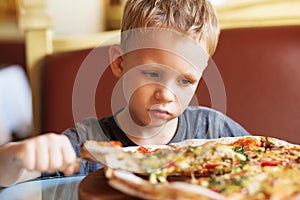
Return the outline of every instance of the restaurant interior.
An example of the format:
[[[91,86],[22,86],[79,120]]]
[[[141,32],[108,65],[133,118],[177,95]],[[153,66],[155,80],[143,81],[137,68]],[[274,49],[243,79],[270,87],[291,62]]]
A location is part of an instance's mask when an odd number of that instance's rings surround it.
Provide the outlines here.
[[[126,0],[90,0],[86,1],[74,0],[0,0],[0,146],[13,141],[19,141],[50,132],[58,134],[89,117],[101,118],[112,115],[117,110],[112,103],[119,99],[114,97],[118,82],[112,73],[108,51],[112,44],[120,44],[120,26],[123,8]],[[220,25],[220,35],[216,51],[210,58],[190,105],[210,107],[228,116],[240,124],[253,136],[266,136],[273,137],[298,147],[300,140],[299,124],[300,120],[300,93],[299,89],[300,73],[300,0],[210,0],[216,9]],[[8,187],[0,187],[0,199],[28,199],[32,200],[51,199],[138,199],[132,195],[113,189],[107,180],[113,176],[102,169],[87,175],[75,175],[67,177],[40,177]],[[267,137],[262,137],[267,139],[265,151],[271,146]],[[76,162],[87,163],[81,158],[77,158]],[[299,156],[293,160],[299,165]],[[187,192],[194,190],[189,184]],[[299,173],[293,178],[299,180]],[[281,165],[289,165],[288,160]],[[283,187],[283,194],[287,188]],[[148,198],[140,195],[142,199]]]
[[[85,118],[96,114],[98,119],[111,114],[111,94],[116,81],[109,69],[109,64],[107,52],[109,45],[119,43],[121,12],[126,0],[92,0],[85,2],[68,0],[63,2],[56,0],[8,0],[0,2],[0,142],[3,144],[9,141],[22,139],[47,132],[54,132],[59,133]],[[233,118],[248,130],[251,134],[276,137],[296,144],[300,143],[299,123],[300,117],[300,93],[298,88],[300,77],[300,11],[300,2],[296,0],[246,0],[242,1],[234,0],[213,1],[217,11],[221,28],[219,43],[209,65],[197,90],[194,103],[214,108]],[[77,75],[82,65],[91,62],[86,58],[95,52],[99,55],[93,63],[100,63],[103,71],[102,75],[94,84],[95,91],[91,91],[81,87],[80,95],[94,97],[83,99],[83,104],[88,104],[92,101],[100,102],[101,106],[93,102],[94,108],[88,109],[74,109],[74,87]]]

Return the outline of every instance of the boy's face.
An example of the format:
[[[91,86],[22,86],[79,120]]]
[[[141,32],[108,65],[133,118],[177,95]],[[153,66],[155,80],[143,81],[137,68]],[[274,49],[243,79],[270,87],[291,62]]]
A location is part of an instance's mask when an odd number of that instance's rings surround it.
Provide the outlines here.
[[[138,126],[160,126],[177,117],[181,114],[189,103],[193,96],[203,72],[204,68],[197,68],[181,56],[164,50],[156,49],[142,49],[130,52],[122,56],[123,84],[123,90],[128,104],[128,108],[132,119]]]

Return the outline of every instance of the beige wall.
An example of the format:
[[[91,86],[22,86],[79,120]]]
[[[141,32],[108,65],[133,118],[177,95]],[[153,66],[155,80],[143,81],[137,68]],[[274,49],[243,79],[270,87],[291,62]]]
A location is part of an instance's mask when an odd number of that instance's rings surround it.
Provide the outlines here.
[[[226,0],[223,4],[216,6],[219,18],[220,23],[222,28],[246,27],[259,26],[266,26],[289,25],[300,25],[300,0]]]
[[[53,20],[53,30],[55,34],[62,35],[72,35],[85,34],[96,33],[105,30],[106,25],[105,20],[105,0],[88,0],[84,1],[80,0],[48,0],[47,3],[47,11]]]

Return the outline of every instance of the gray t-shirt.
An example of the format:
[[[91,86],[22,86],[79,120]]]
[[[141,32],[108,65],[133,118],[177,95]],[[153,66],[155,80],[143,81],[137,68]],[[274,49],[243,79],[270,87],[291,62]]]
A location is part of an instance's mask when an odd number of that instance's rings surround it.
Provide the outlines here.
[[[209,108],[198,106],[190,106],[178,117],[178,127],[174,137],[170,142],[170,143],[182,141],[188,139],[208,139],[224,137],[232,137],[250,135],[247,131],[237,123],[220,112]],[[78,157],[80,154],[80,147],[86,140],[107,141],[120,141],[125,146],[136,146],[136,144],[127,137],[117,124],[114,118],[116,116],[110,116],[99,120],[95,118],[89,118],[80,123],[76,123],[76,127],[65,130],[62,134],[66,135],[70,140]],[[82,164],[79,174],[86,174],[102,167],[102,165],[100,164],[88,162]]]

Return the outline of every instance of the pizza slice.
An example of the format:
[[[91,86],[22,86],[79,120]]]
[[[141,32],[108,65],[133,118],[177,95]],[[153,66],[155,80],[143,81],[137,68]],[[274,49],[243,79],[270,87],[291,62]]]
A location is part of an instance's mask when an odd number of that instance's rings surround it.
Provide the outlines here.
[[[201,198],[214,199],[295,199],[300,198],[300,146],[296,145],[280,140],[274,138],[257,136],[245,136],[247,137],[224,138],[209,140],[194,139],[168,145],[155,146],[144,146],[120,148],[115,146],[110,143],[100,143],[89,141],[85,144],[93,143],[95,149],[101,149],[102,154],[97,154],[98,160],[103,161],[108,167],[106,175],[111,186],[127,194],[146,199],[197,199]],[[90,146],[86,145],[89,153],[92,153]]]
[[[222,174],[230,172],[236,167],[236,165],[246,160],[246,157],[242,154],[235,151],[229,146],[213,141],[197,146],[191,144],[186,146],[170,146],[166,145],[162,146],[145,146],[121,148],[113,143],[90,141],[88,141],[83,144],[81,152],[81,157],[86,160],[90,160],[95,162],[99,162],[113,169],[121,169],[137,173],[149,175],[149,179],[151,183],[163,182],[167,182],[167,177],[171,175],[200,176],[205,176],[213,174]]]

